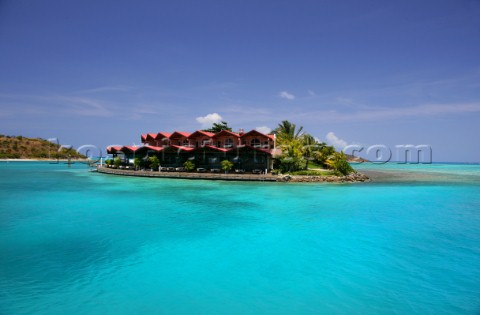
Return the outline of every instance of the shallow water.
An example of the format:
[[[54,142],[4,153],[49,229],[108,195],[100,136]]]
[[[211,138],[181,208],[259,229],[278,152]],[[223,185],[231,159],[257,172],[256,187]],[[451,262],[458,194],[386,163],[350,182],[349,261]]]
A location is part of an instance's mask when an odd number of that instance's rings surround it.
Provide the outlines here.
[[[444,165],[434,171],[428,166],[402,166],[403,170],[420,174],[436,172],[448,180],[409,183],[384,180],[360,184],[314,184],[256,183],[119,177],[87,172],[85,166],[76,164],[71,168],[45,163],[0,163],[0,314],[130,314],[134,313],[165,314],[292,314],[479,314],[480,308],[480,166]],[[398,172],[398,167],[390,165],[380,170]]]
[[[432,164],[403,164],[391,162],[393,163],[379,164],[369,163],[353,164],[354,168],[359,171],[369,175],[376,183],[403,182],[408,184],[421,182],[426,183],[447,183],[452,184],[456,183],[461,184],[480,184],[480,164],[444,164],[440,163]]]

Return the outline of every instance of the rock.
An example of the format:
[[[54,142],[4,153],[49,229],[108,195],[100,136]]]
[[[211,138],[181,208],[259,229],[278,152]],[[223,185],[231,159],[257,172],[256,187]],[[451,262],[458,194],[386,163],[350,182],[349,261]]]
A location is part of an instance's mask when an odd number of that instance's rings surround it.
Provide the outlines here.
[[[277,175],[277,182],[299,182],[308,183],[317,182],[340,183],[366,182],[370,181],[369,177],[363,174],[359,173],[354,173],[344,176],[309,176],[297,175],[293,176],[289,175]]]
[[[286,182],[290,181],[292,178],[292,176],[288,175],[280,175],[277,177],[277,181]]]

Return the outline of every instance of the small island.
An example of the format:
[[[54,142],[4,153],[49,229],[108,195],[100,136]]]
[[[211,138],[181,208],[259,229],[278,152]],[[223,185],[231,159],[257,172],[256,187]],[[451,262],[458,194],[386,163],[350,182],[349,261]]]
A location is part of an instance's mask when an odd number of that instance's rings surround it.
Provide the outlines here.
[[[58,160],[79,159],[83,159],[87,158],[72,148],[61,148],[60,144],[56,143],[40,138],[30,138],[22,136],[18,136],[0,135],[0,159],[9,160]]]
[[[312,135],[303,132],[303,128],[285,120],[281,122],[275,130],[268,134],[264,134],[256,130],[246,132],[242,129],[234,133],[227,122],[216,123],[209,129],[196,131],[192,133],[177,131],[172,133],[164,132],[141,134],[142,146],[109,146],[106,152],[112,156],[105,161],[105,165],[98,166],[98,172],[118,175],[175,178],[237,180],[295,182],[360,182],[369,181],[368,177],[355,171],[348,162],[350,157],[323,142],[317,141]]]

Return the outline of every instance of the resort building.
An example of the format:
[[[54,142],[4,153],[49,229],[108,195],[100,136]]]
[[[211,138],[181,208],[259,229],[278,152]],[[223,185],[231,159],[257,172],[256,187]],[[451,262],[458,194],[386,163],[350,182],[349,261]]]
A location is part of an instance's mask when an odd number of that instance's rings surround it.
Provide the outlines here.
[[[233,171],[238,172],[270,172],[273,168],[273,155],[276,148],[275,135],[271,134],[267,135],[255,130],[244,133],[242,129],[237,133],[225,130],[215,133],[198,130],[192,133],[177,131],[170,133],[164,132],[141,134],[142,146],[111,146],[107,148],[107,153],[120,158],[124,166],[133,165],[133,160],[138,157],[146,162],[149,157],[157,156],[160,162],[161,170],[180,170],[186,161],[190,161],[194,164],[197,171],[205,171],[218,172],[221,168],[221,161],[228,160],[234,164]]]

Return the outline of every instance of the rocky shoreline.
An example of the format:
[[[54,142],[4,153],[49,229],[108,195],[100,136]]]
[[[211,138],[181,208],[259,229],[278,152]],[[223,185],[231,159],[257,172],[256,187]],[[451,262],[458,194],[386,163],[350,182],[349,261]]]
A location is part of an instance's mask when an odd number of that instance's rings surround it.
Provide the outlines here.
[[[344,176],[315,176],[293,175],[278,175],[277,180],[279,182],[317,182],[340,183],[347,183],[364,182],[368,182],[372,180],[366,175],[358,172],[354,173]]]
[[[369,177],[360,173],[353,173],[347,176],[316,176],[294,175],[283,175],[261,174],[239,174],[231,173],[227,174],[221,173],[205,173],[173,172],[156,172],[143,170],[137,171],[131,170],[115,169],[98,166],[97,171],[101,173],[116,175],[130,176],[149,177],[171,178],[182,179],[195,179],[218,180],[249,181],[276,182],[297,182],[312,183],[316,182],[337,183],[343,183],[366,182],[370,181]]]

